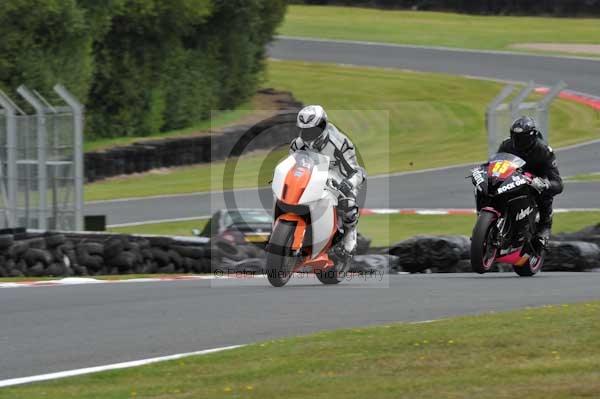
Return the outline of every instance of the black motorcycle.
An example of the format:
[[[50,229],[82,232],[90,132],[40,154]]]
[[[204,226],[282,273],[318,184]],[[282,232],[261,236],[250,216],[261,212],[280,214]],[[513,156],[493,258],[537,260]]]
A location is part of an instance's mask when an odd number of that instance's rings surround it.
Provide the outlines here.
[[[472,234],[471,249],[471,264],[474,271],[481,274],[489,271],[496,262],[511,264],[515,272],[520,276],[533,276],[542,269],[545,249],[535,242],[536,221],[539,217],[536,201],[536,191],[530,184],[534,176],[522,170],[526,161],[509,153],[498,153],[488,162],[472,170],[471,179],[475,189],[478,214],[478,218]]]

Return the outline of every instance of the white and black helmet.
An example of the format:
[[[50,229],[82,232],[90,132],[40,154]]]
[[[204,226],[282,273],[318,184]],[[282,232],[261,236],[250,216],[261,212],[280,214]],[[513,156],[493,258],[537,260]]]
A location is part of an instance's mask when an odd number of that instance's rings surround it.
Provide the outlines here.
[[[300,110],[297,117],[297,125],[300,130],[300,136],[305,143],[310,146],[321,138],[325,136],[325,131],[328,121],[327,115],[324,109],[319,105],[309,105]]]

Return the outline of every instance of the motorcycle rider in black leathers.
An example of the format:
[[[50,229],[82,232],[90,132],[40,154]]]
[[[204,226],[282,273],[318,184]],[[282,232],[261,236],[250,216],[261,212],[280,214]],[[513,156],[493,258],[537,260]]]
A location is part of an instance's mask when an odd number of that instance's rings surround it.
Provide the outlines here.
[[[310,105],[300,110],[297,117],[297,126],[299,130],[299,136],[291,142],[290,153],[300,150],[317,152],[330,158],[330,172],[340,186],[336,187],[341,193],[337,208],[342,212],[342,218],[344,226],[343,249],[346,252],[342,255],[350,255],[354,253],[357,245],[357,226],[359,215],[359,211],[356,201],[359,189],[366,177],[365,171],[358,163],[353,143],[329,121],[327,115],[322,107],[318,105]]]
[[[536,233],[540,246],[545,247],[550,236],[552,224],[553,210],[553,197],[563,192],[563,183],[557,165],[556,157],[551,147],[544,143],[541,132],[537,129],[535,120],[527,116],[522,116],[514,121],[510,129],[510,138],[503,141],[497,152],[511,153],[527,161],[523,171],[531,173],[535,176],[530,185],[539,193],[537,200],[540,217]]]

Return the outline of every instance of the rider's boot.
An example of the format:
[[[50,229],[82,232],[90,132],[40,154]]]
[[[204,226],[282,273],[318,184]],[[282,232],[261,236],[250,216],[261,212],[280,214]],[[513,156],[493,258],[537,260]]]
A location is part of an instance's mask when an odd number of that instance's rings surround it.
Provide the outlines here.
[[[553,213],[551,208],[549,209],[540,209],[540,219],[536,226],[535,243],[539,250],[543,250],[546,249],[551,234]]]
[[[357,245],[357,227],[359,215],[358,207],[353,199],[347,198],[339,202],[339,208],[342,212],[342,218],[344,230],[344,234],[342,240],[342,244],[339,248],[339,255],[345,258],[349,258],[355,253]]]
[[[351,255],[355,253],[357,244],[357,234],[356,223],[355,225],[345,228],[345,232],[342,240],[343,246],[345,252]]]

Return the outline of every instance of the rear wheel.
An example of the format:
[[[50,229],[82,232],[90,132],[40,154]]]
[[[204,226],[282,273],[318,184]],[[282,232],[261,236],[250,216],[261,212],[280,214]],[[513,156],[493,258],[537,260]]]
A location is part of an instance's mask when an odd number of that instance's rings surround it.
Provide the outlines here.
[[[476,224],[473,230],[470,255],[472,268],[474,272],[481,274],[488,272],[493,266],[498,250],[499,249],[492,244],[495,238],[495,225],[497,220],[497,216],[490,212],[482,211],[479,216]]]
[[[515,271],[519,276],[528,277],[532,276],[538,273],[542,269],[545,255],[545,251],[542,250],[542,252],[540,256],[531,257],[524,266],[513,266],[514,273]]]
[[[291,247],[293,240],[296,224],[285,221],[278,221],[271,235],[267,249],[266,269],[269,282],[275,287],[282,287],[287,283],[293,274],[293,270],[299,259],[291,255]]]

